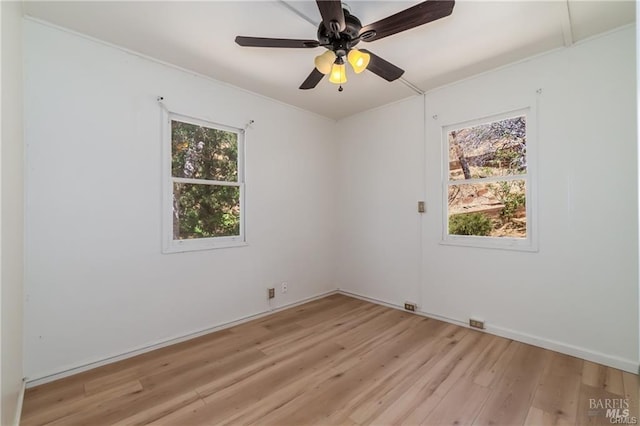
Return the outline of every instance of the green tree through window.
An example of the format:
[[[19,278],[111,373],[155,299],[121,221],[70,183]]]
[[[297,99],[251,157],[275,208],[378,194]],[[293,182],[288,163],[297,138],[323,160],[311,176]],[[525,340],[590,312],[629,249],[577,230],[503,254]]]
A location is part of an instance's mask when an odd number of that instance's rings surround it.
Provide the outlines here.
[[[173,240],[236,236],[240,235],[241,184],[239,165],[239,146],[238,133],[171,119],[171,166],[173,193]]]

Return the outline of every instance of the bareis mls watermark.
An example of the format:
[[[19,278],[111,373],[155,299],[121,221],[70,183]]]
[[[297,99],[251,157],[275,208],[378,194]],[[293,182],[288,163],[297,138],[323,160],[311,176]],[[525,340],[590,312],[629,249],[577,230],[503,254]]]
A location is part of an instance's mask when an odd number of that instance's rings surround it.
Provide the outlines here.
[[[638,424],[638,417],[632,416],[631,413],[629,400],[620,398],[602,398],[598,399],[594,398],[590,398],[588,416],[592,417],[603,416],[608,419],[611,424],[629,424],[633,425]]]

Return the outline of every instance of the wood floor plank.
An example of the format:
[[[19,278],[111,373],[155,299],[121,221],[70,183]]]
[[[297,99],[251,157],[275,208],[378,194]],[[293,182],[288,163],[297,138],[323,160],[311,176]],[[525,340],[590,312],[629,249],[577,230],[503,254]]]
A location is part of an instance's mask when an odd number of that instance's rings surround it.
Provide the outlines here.
[[[485,364],[480,364],[476,370],[472,373],[474,376],[474,383],[482,386],[494,388],[493,387],[501,377],[507,366],[511,361],[520,345],[518,342],[505,339],[499,339],[502,344],[498,344],[498,348],[487,354],[488,358],[488,362]]]
[[[23,406],[23,412],[27,414],[34,413],[52,408],[57,405],[64,405],[69,404],[73,401],[81,399],[85,397],[84,386],[82,382],[68,382],[61,380],[47,384],[49,385],[54,384],[58,386],[50,386],[44,385],[26,390]]]
[[[541,377],[533,399],[532,406],[541,410],[547,415],[551,415],[554,424],[575,424],[577,415],[579,393],[582,377],[583,361],[577,358],[557,353],[551,353],[551,359]]]
[[[265,354],[279,353],[292,347],[299,345],[304,345],[313,344],[323,339],[337,338],[345,333],[353,332],[356,328],[365,324],[379,323],[381,328],[382,326],[389,323],[385,320],[386,316],[399,314],[396,312],[389,312],[379,306],[366,305],[364,306],[356,307],[349,311],[331,316],[320,322],[311,324],[300,331],[276,338],[269,339],[258,346]]]
[[[151,421],[145,424],[156,426],[169,426],[173,425],[178,426],[182,426],[189,423],[185,423],[182,419],[191,417],[197,415],[198,411],[203,409],[206,405],[202,399],[198,398],[198,399],[170,413],[155,420]]]
[[[104,366],[95,370],[100,371],[105,370],[100,374],[94,374],[83,379],[85,394],[89,395],[118,384],[127,382],[133,377],[139,377],[148,374],[171,369],[188,362],[203,351],[212,356],[221,352],[220,348],[237,348],[242,345],[244,347],[253,345],[257,339],[265,334],[264,329],[246,333],[242,336],[235,335],[231,329],[226,329],[218,332],[203,336],[175,345],[115,363],[119,367]],[[149,355],[157,352],[155,357]],[[87,373],[82,373],[78,376],[82,376]]]
[[[388,404],[380,404],[385,411],[373,410],[365,406],[365,410],[356,410],[350,418],[362,423],[370,421],[375,424],[394,423],[417,424],[422,423],[432,410],[441,401],[441,396],[436,394],[436,390],[456,366],[456,361],[471,350],[481,337],[480,333],[470,333],[467,329],[455,328],[461,333],[449,333],[440,343],[435,356],[418,368],[412,380],[404,383],[397,389],[401,391],[400,396],[396,393],[391,395],[395,400]]]
[[[604,411],[590,409],[590,401],[600,399],[629,400],[632,411],[638,408],[638,376],[596,364],[466,328],[336,294],[226,329],[30,389],[26,391],[21,424],[25,426],[54,425],[120,426],[146,424],[169,426],[226,425],[396,425],[574,425],[611,424]]]
[[[267,368],[272,364],[274,365],[284,359],[294,357],[305,350],[314,348],[318,345],[329,340],[333,332],[333,326],[332,330],[324,334],[319,332],[313,333],[308,333],[311,337],[303,339],[296,338],[295,343],[290,342],[290,345],[282,347],[260,363],[255,363],[242,370],[238,370],[235,374],[224,376],[212,381],[206,385],[197,389],[200,394],[204,397],[252,376]],[[371,334],[359,328],[365,326],[361,323],[352,323],[348,323],[349,332],[356,330],[361,332],[371,338]],[[367,316],[370,314],[365,314],[364,317],[369,319],[369,323],[375,323],[380,316],[374,312],[376,318]],[[376,335],[376,339],[382,339],[386,336],[384,332]],[[351,357],[345,352],[339,360],[348,359]],[[336,344],[342,346],[339,339],[334,339]],[[395,326],[402,329],[402,324]],[[392,328],[385,333],[389,333],[393,331]]]
[[[620,370],[609,367],[606,368],[605,385],[608,392],[614,393],[621,396],[624,396],[624,389],[622,371]]]
[[[491,392],[491,389],[480,386],[470,381],[464,380],[459,380],[446,396],[442,396],[440,402],[434,409],[428,417],[424,420],[423,424],[430,425],[471,425],[479,413]]]
[[[564,417],[560,416],[556,413],[552,413],[546,412],[538,408],[531,406],[528,414],[525,420],[524,426],[572,426],[576,423],[567,421]]]
[[[610,425],[612,424],[606,416],[606,409],[600,406],[592,407],[591,401],[599,402],[609,400],[620,400],[620,395],[608,392],[603,386],[594,387],[583,383],[580,387],[578,405],[576,424],[581,426]]]
[[[471,365],[475,363],[477,360],[478,353],[483,353],[491,341],[496,337],[473,330],[468,331],[478,336],[476,342],[473,346],[473,349],[462,353],[454,360],[448,360],[449,365],[454,365],[454,368],[448,373],[446,377],[438,386],[435,390],[435,393],[442,398],[448,393],[450,389],[462,379],[467,373]]]
[[[88,410],[97,410],[104,401],[108,401],[124,395],[127,397],[144,391],[141,384],[138,380],[132,380],[124,384],[120,384],[102,392],[63,404],[57,404],[35,411],[30,411],[24,412],[20,423],[25,426],[48,424],[70,424],[69,417],[81,412]]]
[[[589,386],[599,388],[605,388],[606,374],[606,367],[586,360],[583,363],[582,379],[582,383]]]
[[[341,346],[332,342],[326,342],[291,358],[282,360],[266,368],[247,379],[232,385],[214,393],[205,396],[200,392],[207,406],[208,420],[215,422],[223,421],[241,410],[261,401],[264,397],[276,392],[300,378],[305,376],[307,372],[327,361],[345,349]]]
[[[286,400],[274,401],[268,410],[257,416],[255,412],[250,412],[248,417],[244,416],[233,420],[232,423],[250,423],[257,422],[271,424],[293,424],[322,423],[326,421],[328,414],[340,409],[361,389],[365,389],[375,382],[381,370],[387,369],[389,364],[393,363],[397,354],[408,350],[413,345],[417,344],[411,328],[399,322],[390,328],[393,332],[373,337],[374,343],[370,345],[364,344],[359,348],[355,348],[361,356],[351,357],[339,363],[324,375],[324,380],[319,380],[312,392],[303,392],[293,400]],[[407,322],[422,321],[416,317],[411,318],[407,317]],[[359,351],[364,347],[368,348],[365,352]],[[300,405],[306,408],[300,411]],[[357,387],[349,385],[356,383]]]
[[[640,423],[640,376],[626,372],[622,372],[623,376],[624,396],[629,402],[631,415],[633,417],[635,416]]]
[[[219,376],[223,372],[233,371],[261,361],[266,356],[260,351],[252,347],[242,347],[237,350],[221,354],[209,355],[205,357],[200,356],[198,359],[193,359],[189,362],[181,365],[176,368],[164,369],[142,375],[140,380],[146,390],[151,390],[157,387],[165,387],[170,386],[177,387],[183,384],[195,388],[205,384]]]
[[[419,369],[426,363],[435,361],[444,346],[448,346],[450,339],[444,336],[450,335],[449,329],[446,324],[433,320],[419,324],[420,328],[414,338],[417,344],[407,348],[403,351],[398,351],[391,362],[373,378],[372,384],[346,401],[339,410],[333,412],[328,418],[331,423],[342,423],[348,419],[362,423],[366,423],[377,416],[396,400],[409,384],[414,382]]]
[[[538,380],[550,357],[551,352],[521,343],[510,363],[506,367],[505,371],[500,380],[496,385],[493,392],[473,425],[518,425],[523,423],[527,416],[537,386]]]
[[[583,374],[583,383],[589,386],[606,390],[608,392],[616,394],[620,396],[624,396],[624,389],[622,371],[601,365],[588,361],[584,361]]]
[[[173,414],[186,407],[191,407],[190,411],[194,405],[202,405],[203,401],[195,391],[191,391],[186,393],[182,394],[163,402],[152,406],[143,410],[138,410],[135,414],[126,417],[112,424],[114,426],[137,426],[163,420],[167,421],[167,416]]]
[[[162,379],[143,377],[139,380],[143,385],[144,391],[132,396],[126,396],[107,401],[102,406],[102,412],[93,409],[82,415],[82,423],[87,425],[104,424],[110,425],[127,417],[134,415],[143,410],[152,409],[155,405],[163,404],[172,399],[195,390],[195,387],[219,375],[242,368],[263,358],[264,354],[254,348],[250,348],[234,354],[229,354],[225,357],[211,362],[191,371],[185,373],[166,376],[161,371]]]

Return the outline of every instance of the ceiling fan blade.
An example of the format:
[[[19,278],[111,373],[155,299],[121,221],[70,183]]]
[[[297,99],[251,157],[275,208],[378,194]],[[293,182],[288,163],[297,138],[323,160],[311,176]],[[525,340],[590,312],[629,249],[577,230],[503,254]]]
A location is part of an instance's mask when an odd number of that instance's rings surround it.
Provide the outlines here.
[[[316,0],[324,24],[326,28],[334,32],[338,32],[343,31],[346,27],[345,19],[343,10],[341,0]]]
[[[371,24],[365,26],[360,30],[360,34],[369,33],[369,36],[363,36],[362,40],[368,42],[380,39],[445,17],[452,13],[455,2],[454,0],[427,0],[412,7]]]
[[[376,55],[365,49],[358,49],[362,52],[368,53],[370,56],[370,61],[366,69],[388,81],[393,81],[399,78],[404,74],[404,70],[383,59]]]
[[[289,39],[253,37],[237,36],[234,41],[239,45],[245,47],[258,47],[281,48],[314,48],[319,46],[319,42],[315,40]]]
[[[324,75],[315,68],[313,70],[299,88],[305,90],[315,88],[320,81],[321,81],[324,76]]]

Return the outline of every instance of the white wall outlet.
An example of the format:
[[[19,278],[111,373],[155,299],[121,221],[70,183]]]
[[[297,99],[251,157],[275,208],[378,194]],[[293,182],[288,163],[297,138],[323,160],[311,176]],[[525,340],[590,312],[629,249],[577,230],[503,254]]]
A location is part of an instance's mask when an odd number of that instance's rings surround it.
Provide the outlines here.
[[[288,290],[288,286],[287,282],[282,282],[281,287],[281,291],[284,295],[285,292],[286,294]]]

